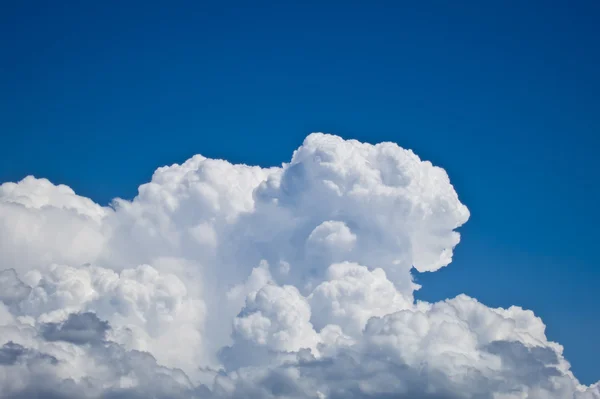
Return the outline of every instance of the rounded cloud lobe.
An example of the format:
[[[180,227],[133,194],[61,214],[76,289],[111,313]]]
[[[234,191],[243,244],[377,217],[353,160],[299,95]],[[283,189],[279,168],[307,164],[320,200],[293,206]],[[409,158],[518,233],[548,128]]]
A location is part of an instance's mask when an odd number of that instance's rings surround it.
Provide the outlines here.
[[[582,386],[571,372],[560,345],[547,339],[543,322],[530,311],[515,307],[494,310],[465,295],[435,303],[415,301],[411,269],[433,272],[448,265],[461,236],[455,230],[467,221],[470,212],[459,200],[445,171],[392,143],[367,144],[317,132],[308,136],[287,164],[269,169],[234,164],[197,155],[182,164],[159,168],[132,201],[117,199],[105,208],[63,186],[32,177],[0,185],[0,317],[0,398],[54,397],[59,398],[428,398],[433,399],[476,398],[507,399],[530,398],[600,398],[600,386]]]

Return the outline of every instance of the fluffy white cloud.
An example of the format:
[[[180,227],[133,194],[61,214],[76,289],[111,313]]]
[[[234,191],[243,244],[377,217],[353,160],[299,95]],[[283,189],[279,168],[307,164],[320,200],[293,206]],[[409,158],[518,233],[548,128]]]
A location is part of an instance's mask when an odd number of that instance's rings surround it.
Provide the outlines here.
[[[316,328],[322,328],[329,324],[335,324],[343,327],[345,332],[354,336],[360,336],[369,318],[382,316],[412,307],[412,297],[406,297],[398,293],[395,287],[387,278],[385,273],[381,268],[370,271],[366,267],[346,262],[331,265],[328,270],[328,279],[317,286],[309,298],[313,314],[312,321]]]
[[[182,164],[159,168],[132,201],[116,199],[110,207],[102,207],[65,186],[30,177],[0,186],[0,315],[0,398],[50,397],[55,398],[250,398],[387,398],[600,398],[599,386],[582,387],[570,371],[559,344],[547,340],[544,323],[531,312],[520,308],[492,309],[465,295],[437,303],[415,302],[411,269],[434,271],[449,264],[460,237],[455,230],[469,218],[468,210],[459,200],[444,170],[391,143],[367,144],[319,133],[309,135],[288,164],[266,169],[195,156]]]
[[[82,312],[92,312],[112,326],[111,339],[129,349],[149,351],[164,365],[182,368],[191,373],[197,368],[197,359],[202,356],[202,332],[203,320],[206,310],[203,300],[189,297],[184,283],[174,275],[162,275],[149,265],[142,265],[132,269],[125,269],[117,273],[111,270],[87,265],[77,267],[50,265],[49,267],[27,273],[24,278],[31,283],[28,295],[19,302],[16,308],[19,315],[30,318],[37,323],[59,323],[69,319],[70,315]]]

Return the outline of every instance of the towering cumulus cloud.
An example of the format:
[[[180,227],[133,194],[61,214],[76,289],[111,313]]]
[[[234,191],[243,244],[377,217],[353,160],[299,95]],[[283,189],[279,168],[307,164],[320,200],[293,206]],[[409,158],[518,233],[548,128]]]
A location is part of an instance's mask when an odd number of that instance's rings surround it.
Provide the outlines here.
[[[323,134],[311,134],[283,166],[266,169],[195,156],[182,164],[159,168],[132,201],[117,199],[107,208],[77,195],[69,187],[33,177],[0,185],[0,365],[0,398],[389,398],[600,399],[600,386],[582,386],[570,371],[559,344],[547,340],[543,322],[530,311],[515,307],[504,309],[489,308],[464,294],[435,304],[415,300],[411,269],[433,272],[448,265],[460,237],[455,230],[469,219],[469,211],[459,200],[444,170],[391,143],[371,145]]]

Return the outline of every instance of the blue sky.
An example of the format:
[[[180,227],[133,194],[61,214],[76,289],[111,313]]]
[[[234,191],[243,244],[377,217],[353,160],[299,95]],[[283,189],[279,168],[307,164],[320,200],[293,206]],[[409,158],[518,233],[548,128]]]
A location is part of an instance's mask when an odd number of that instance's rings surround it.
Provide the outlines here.
[[[597,285],[600,277],[597,253],[600,224],[597,151],[600,126],[600,55],[598,51],[600,2],[459,2],[424,2],[408,5],[394,2],[301,2],[230,2],[224,3],[184,2],[172,7],[160,3],[131,1],[124,5],[117,2],[11,2],[0,15],[0,130],[1,136],[0,181],[15,181],[31,174],[71,186],[75,191],[106,205],[114,196],[132,198],[157,166],[182,161],[196,153],[250,164],[277,165],[285,161],[310,131],[322,131],[370,142],[393,141],[444,168],[473,216],[461,230],[463,237],[451,266],[437,273],[418,275],[423,299],[438,300],[464,292],[491,306],[519,305],[534,310],[547,324],[549,338],[561,342],[577,376],[586,384],[597,380],[597,360],[600,355]]]

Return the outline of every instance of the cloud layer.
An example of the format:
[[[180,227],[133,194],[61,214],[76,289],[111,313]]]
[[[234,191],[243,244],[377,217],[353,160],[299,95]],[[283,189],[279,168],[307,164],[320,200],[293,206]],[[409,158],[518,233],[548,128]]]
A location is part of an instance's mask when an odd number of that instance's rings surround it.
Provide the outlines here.
[[[444,170],[391,143],[372,145],[319,133],[309,135],[286,164],[268,169],[227,163],[197,155],[180,165],[159,168],[132,201],[117,199],[105,208],[63,186],[32,177],[0,185],[0,289],[0,398],[9,398],[399,398],[491,398],[495,399],[544,398],[600,399],[600,386],[582,386],[570,371],[559,344],[547,340],[543,322],[530,311],[519,308],[492,309],[465,295],[435,303],[415,301],[411,269],[433,272],[448,265],[460,237],[455,230],[467,221],[470,212],[459,200]]]

